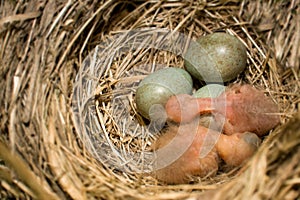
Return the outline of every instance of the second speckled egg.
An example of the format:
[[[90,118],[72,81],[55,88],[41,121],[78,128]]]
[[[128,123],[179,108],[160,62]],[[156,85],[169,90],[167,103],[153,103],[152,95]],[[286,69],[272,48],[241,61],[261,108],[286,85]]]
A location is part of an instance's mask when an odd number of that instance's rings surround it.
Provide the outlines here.
[[[135,98],[138,112],[144,117],[150,119],[149,111],[155,106],[159,105],[164,106],[170,96],[178,94],[191,94],[193,85],[191,76],[185,70],[178,68],[166,68],[157,71],[151,74],[141,81],[137,89]]]
[[[215,98],[219,96],[219,95],[225,91],[225,87],[224,85],[216,84],[209,84],[207,85],[206,85],[197,90],[193,95],[194,97],[199,98]]]
[[[216,84],[209,84],[207,85],[206,85],[197,90],[193,95],[193,97],[198,98],[216,98],[220,96],[223,92],[225,92],[226,87],[224,85]],[[210,114],[205,114],[207,115],[202,115],[199,119],[199,124],[203,126],[214,130],[221,131],[221,130],[223,126],[223,122],[219,121],[217,122],[214,117]]]
[[[198,79],[202,81],[209,82],[226,82],[236,78],[238,74],[244,70],[246,66],[246,62],[247,58],[246,49],[242,42],[235,37],[225,33],[218,32],[201,37],[195,42],[191,42],[189,48],[184,56],[186,69],[191,75]]]

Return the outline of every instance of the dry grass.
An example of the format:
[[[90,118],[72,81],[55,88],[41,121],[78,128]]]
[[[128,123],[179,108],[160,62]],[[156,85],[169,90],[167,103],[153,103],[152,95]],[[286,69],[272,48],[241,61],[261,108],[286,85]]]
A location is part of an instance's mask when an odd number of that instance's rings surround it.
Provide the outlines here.
[[[0,112],[0,198],[5,199],[13,197],[21,199],[32,198],[42,199],[46,196],[50,196],[54,199],[125,199],[213,199],[298,199],[300,170],[299,159],[300,135],[299,96],[300,58],[300,0],[288,1],[201,1],[112,1],[41,1],[31,0],[26,2],[20,1],[0,1],[0,62],[1,87]],[[90,145],[81,142],[78,126],[73,119],[72,98],[76,95],[73,91],[76,74],[84,69],[81,64],[86,56],[99,44],[108,44],[115,35],[136,29],[146,29],[151,27],[162,28],[180,32],[193,39],[208,33],[223,30],[238,37],[247,46],[248,58],[248,68],[233,82],[246,82],[266,91],[280,106],[282,124],[267,137],[257,153],[241,170],[224,171],[212,179],[197,180],[194,184],[178,185],[163,185],[151,177],[128,173],[108,167],[95,159],[89,151]],[[128,99],[128,106],[132,111],[129,116],[136,117],[133,95],[136,82],[155,69],[148,63],[158,63],[167,66],[183,67],[183,61],[181,57],[165,51],[155,51],[143,48],[133,50],[110,63],[104,63],[106,67],[98,72],[99,77],[90,77],[95,88],[89,106],[94,106],[100,123],[100,140],[104,136],[108,137],[111,144],[125,151],[120,151],[123,158],[129,151],[137,151],[142,147],[146,148],[148,144],[153,138],[151,134],[145,139],[146,132],[140,128],[135,134],[135,127],[125,128],[119,125],[113,116],[122,116],[117,119],[126,119],[120,110],[113,111],[112,97],[120,96]],[[83,86],[78,94],[83,94],[87,92]],[[112,159],[111,162],[120,162]]]

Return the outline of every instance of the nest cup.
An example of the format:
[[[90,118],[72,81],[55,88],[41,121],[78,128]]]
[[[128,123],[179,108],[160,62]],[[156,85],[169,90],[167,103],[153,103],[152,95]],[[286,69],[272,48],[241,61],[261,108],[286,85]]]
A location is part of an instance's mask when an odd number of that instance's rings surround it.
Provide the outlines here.
[[[299,79],[299,26],[299,1],[286,2],[274,1],[269,2],[235,1],[222,2],[214,1],[142,1],[123,2],[105,1],[101,4],[59,2],[62,6],[57,9],[53,3],[44,3],[35,9],[42,12],[28,12],[35,7],[35,0],[28,4],[17,7],[20,13],[28,11],[26,20],[22,21],[17,17],[8,24],[0,21],[3,47],[11,46],[16,48],[4,48],[1,52],[3,59],[3,76],[7,77],[7,81],[3,80],[2,89],[4,97],[0,102],[5,109],[1,126],[2,135],[0,141],[0,198],[34,198],[43,199],[49,196],[54,199],[97,199],[229,199],[294,199],[299,198],[300,152]],[[264,138],[263,143],[255,155],[241,167],[228,169],[224,165],[215,177],[195,178],[190,184],[180,185],[165,185],[147,174],[153,170],[153,155],[149,149],[161,128],[140,116],[137,111],[135,101],[135,92],[140,81],[148,75],[160,69],[171,67],[184,68],[183,56],[190,42],[213,32],[225,32],[238,38],[247,48],[247,67],[236,79],[223,84],[247,83],[263,91],[275,101],[280,108],[281,124]],[[26,47],[21,57],[13,61],[13,56],[20,47]],[[7,38],[13,29],[13,38],[23,38],[19,44]],[[7,13],[12,10],[11,2],[4,2]],[[195,90],[204,85],[205,82],[196,81]],[[79,11],[85,11],[85,16],[80,15]],[[73,9],[79,12],[73,13]]]

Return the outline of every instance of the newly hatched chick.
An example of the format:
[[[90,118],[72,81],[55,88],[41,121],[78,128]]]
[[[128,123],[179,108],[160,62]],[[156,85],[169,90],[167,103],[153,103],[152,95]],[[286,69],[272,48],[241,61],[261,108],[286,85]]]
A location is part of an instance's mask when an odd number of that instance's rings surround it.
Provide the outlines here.
[[[213,175],[215,175],[218,169],[219,158],[216,151],[214,144],[210,146],[203,150],[202,147],[204,141],[207,134],[208,130],[197,130],[198,128],[194,122],[186,124],[179,127],[175,125],[171,125],[162,136],[160,136],[153,146],[157,156],[155,164],[155,169],[154,176],[158,179],[164,182],[172,184],[186,183],[190,181],[192,176],[198,176],[203,177]],[[201,150],[207,153],[201,157]]]
[[[196,123],[192,122],[181,126],[170,126],[168,130],[160,137],[158,139],[154,145],[154,149],[157,151],[156,168],[154,175],[157,178],[167,183],[186,183],[190,181],[190,176],[198,176],[202,177],[206,176],[215,175],[218,169],[219,163],[219,155],[228,165],[235,166],[241,165],[247,159],[252,156],[260,143],[260,140],[257,135],[249,133],[241,134],[237,133],[229,136],[199,125],[196,128]]]
[[[260,138],[255,134],[250,132],[247,132],[243,133],[236,133],[228,136],[223,134],[221,136],[216,145],[217,151],[219,156],[224,160],[227,165],[232,166],[239,166],[242,164],[255,153],[259,146],[260,146],[261,142]]]
[[[212,113],[217,121],[221,121],[224,120],[224,133],[228,135],[239,132],[251,132],[255,133],[259,136],[266,134],[271,129],[275,127],[280,122],[280,118],[276,114],[279,112],[278,107],[272,100],[272,99],[266,96],[260,91],[249,85],[241,85],[235,84],[223,93],[218,98],[195,98],[186,94],[182,94],[170,97],[166,105],[166,111],[168,118],[176,122],[188,122],[198,115],[206,113]]]

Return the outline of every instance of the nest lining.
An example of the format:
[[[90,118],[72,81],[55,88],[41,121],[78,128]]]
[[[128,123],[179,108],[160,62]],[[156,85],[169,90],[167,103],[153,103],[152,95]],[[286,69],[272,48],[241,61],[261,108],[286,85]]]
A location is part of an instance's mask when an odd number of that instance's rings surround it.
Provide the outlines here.
[[[103,55],[102,52],[96,53],[100,57],[104,57],[111,62],[105,62],[105,64],[92,66],[102,70],[103,73],[99,75],[100,81],[96,95],[100,99],[96,99],[97,105],[97,115],[100,120],[93,123],[100,123],[102,130],[93,131],[93,137],[89,139],[89,132],[82,136],[83,141],[88,140],[88,148],[92,148],[98,159],[112,167],[117,169],[122,166],[120,170],[124,170],[130,172],[135,171],[137,166],[143,166],[140,170],[144,170],[145,161],[144,154],[147,150],[155,137],[153,134],[143,127],[144,122],[137,113],[134,100],[134,93],[139,80],[156,70],[156,66],[184,68],[182,57],[176,55],[176,54],[155,49],[149,47],[148,40],[154,40],[159,38],[152,29],[143,28],[141,33],[127,30],[116,32],[121,39],[117,40],[114,34],[105,41],[114,41],[112,46],[100,44],[100,47],[109,47],[108,53]],[[222,30],[237,37],[247,46],[248,53],[247,69],[236,79],[226,85],[236,82],[249,83],[263,90],[277,102],[281,106],[285,106],[280,102],[280,97],[276,93],[276,84],[280,84],[279,81],[273,81],[279,78],[274,72],[269,63],[269,54],[261,41],[255,41],[255,35],[244,23],[240,22],[236,16],[226,16],[222,10],[222,18],[216,16],[221,14],[210,13],[211,19],[216,24],[220,24],[220,27],[208,31],[205,27],[209,27],[213,22],[207,22],[200,25],[198,20],[186,24],[182,23],[177,24],[174,30],[178,29],[187,34],[191,40],[202,36],[198,33],[206,34]],[[132,37],[140,43],[139,48],[135,49],[132,47],[123,47],[124,43],[131,41]],[[121,48],[121,52],[127,52],[123,57],[109,51],[115,51],[114,44],[116,48]],[[137,156],[134,164],[129,167],[125,167],[129,162],[133,155]],[[136,180],[141,180],[140,173],[133,174]],[[102,143],[106,144],[107,151],[103,151]],[[121,99],[118,106],[115,105],[117,99]],[[208,183],[216,182],[212,179],[207,179]],[[224,174],[229,173],[227,169],[221,176],[224,178]],[[105,135],[105,138],[100,139],[99,135]],[[142,40],[137,39],[140,33]],[[125,113],[128,109],[132,113]],[[202,183],[206,181],[198,179]],[[126,84],[121,84],[125,80]],[[200,86],[204,83],[198,83]],[[86,90],[92,90],[90,87]],[[87,62],[89,65],[92,61]],[[104,158],[100,157],[104,154]],[[282,121],[284,121],[284,115]]]

